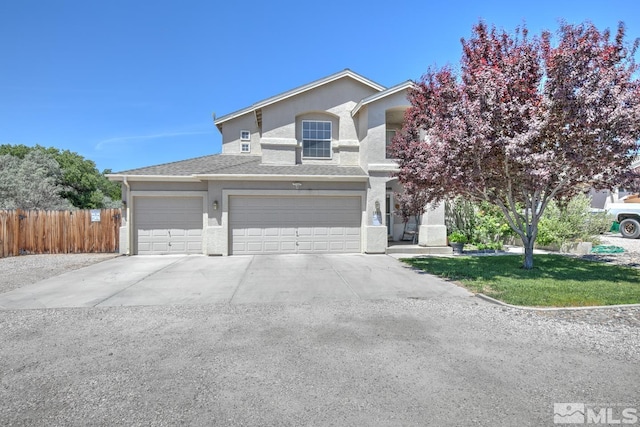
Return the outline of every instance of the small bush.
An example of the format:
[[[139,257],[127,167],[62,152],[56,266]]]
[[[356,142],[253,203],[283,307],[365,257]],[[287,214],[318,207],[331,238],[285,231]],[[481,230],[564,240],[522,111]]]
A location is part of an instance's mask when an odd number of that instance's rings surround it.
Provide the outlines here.
[[[468,241],[472,241],[476,224],[477,217],[475,204],[460,197],[445,202],[445,224],[450,232],[459,232],[465,235]]]
[[[468,241],[466,235],[459,231],[455,231],[448,236],[449,242],[456,243],[467,243]]]
[[[502,212],[499,208],[488,203],[484,202],[477,206],[476,221],[476,227],[473,234],[473,243],[481,249],[502,249],[502,243],[507,238],[515,235],[515,232],[511,229]]]
[[[609,230],[613,219],[605,213],[595,213],[590,210],[590,199],[585,195],[579,195],[562,206],[552,201],[547,207],[538,225],[538,232],[536,243],[543,246],[579,241],[589,241],[593,243],[598,243],[597,236]],[[480,249],[501,249],[504,241],[517,235],[508,224],[501,210],[497,207],[486,202],[475,204],[459,198],[446,203],[445,220],[448,229],[453,232],[459,232],[467,236],[467,241]]]
[[[607,231],[610,227],[613,219],[605,213],[597,213],[591,212],[590,205],[590,199],[585,195],[579,195],[568,201],[567,205],[561,206],[558,203],[552,202],[548,205],[538,227],[538,235],[536,241],[539,245],[545,246],[555,244],[561,244],[573,241],[590,241],[597,244],[597,236]]]
[[[467,241],[480,249],[494,249],[498,250],[502,248],[502,243],[507,237],[516,235],[511,229],[499,208],[486,202],[478,203],[472,203],[462,198],[458,198],[448,202],[445,206],[445,222],[449,231],[462,233],[467,237]]]

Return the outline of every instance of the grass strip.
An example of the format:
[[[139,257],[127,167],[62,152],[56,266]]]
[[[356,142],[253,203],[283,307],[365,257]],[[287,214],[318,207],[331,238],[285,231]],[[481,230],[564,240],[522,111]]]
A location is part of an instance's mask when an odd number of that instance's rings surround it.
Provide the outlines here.
[[[620,266],[559,255],[544,255],[534,256],[534,270],[521,269],[522,255],[487,256],[435,257],[403,259],[402,261],[425,272],[456,281],[474,293],[482,293],[509,304],[542,307],[571,307],[628,304],[640,304],[640,269]]]

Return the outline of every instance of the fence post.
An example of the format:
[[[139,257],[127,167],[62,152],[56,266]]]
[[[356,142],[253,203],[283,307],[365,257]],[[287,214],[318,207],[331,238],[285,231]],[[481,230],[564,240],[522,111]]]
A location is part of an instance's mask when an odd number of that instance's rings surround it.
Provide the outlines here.
[[[0,258],[5,257],[8,250],[8,244],[7,240],[8,238],[7,221],[8,217],[8,213],[4,212],[0,212]]]
[[[15,210],[15,215],[13,219],[13,239],[12,256],[16,256],[20,254],[20,241],[21,237],[20,232],[20,222],[21,212],[20,208]]]

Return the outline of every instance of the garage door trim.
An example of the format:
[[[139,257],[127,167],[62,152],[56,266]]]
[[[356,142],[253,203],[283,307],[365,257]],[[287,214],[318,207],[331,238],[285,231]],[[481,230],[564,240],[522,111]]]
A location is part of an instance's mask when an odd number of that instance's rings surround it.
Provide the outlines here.
[[[135,212],[131,212],[135,205],[135,199],[139,197],[142,198],[191,198],[198,197],[202,199],[202,238],[204,240],[207,223],[208,212],[207,208],[208,204],[208,198],[207,191],[150,191],[136,190],[130,192],[129,208],[127,211],[127,218],[129,225],[129,240],[131,243],[131,253],[138,254],[137,224],[135,224]],[[204,241],[203,240],[202,247],[203,252],[206,250]]]
[[[364,230],[366,222],[366,191],[356,190],[306,190],[302,189],[298,190],[262,190],[258,191],[254,190],[224,189],[222,192],[222,202],[221,211],[223,228],[221,245],[224,251],[223,255],[229,255],[230,238],[229,209],[229,205],[230,197],[243,196],[249,196],[268,197],[272,196],[291,197],[303,196],[310,197],[359,197],[361,214],[360,225],[361,229],[360,236],[360,246],[361,250],[365,247],[364,240],[365,235]],[[292,179],[292,182],[296,180]]]

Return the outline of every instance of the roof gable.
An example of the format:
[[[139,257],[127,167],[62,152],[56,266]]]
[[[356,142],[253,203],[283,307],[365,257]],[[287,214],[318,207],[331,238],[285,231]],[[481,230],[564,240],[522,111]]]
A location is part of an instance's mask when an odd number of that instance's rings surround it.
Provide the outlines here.
[[[248,107],[220,117],[213,121],[220,131],[223,123],[251,112],[295,96],[343,78],[350,78],[365,85],[370,87],[376,91],[383,92],[386,88],[348,69],[342,71],[293,89],[255,103]]]
[[[361,108],[366,105],[377,101],[386,97],[407,89],[413,88],[415,85],[414,81],[408,80],[404,82],[380,92],[363,99],[355,106],[351,113],[352,117],[356,115]]]

